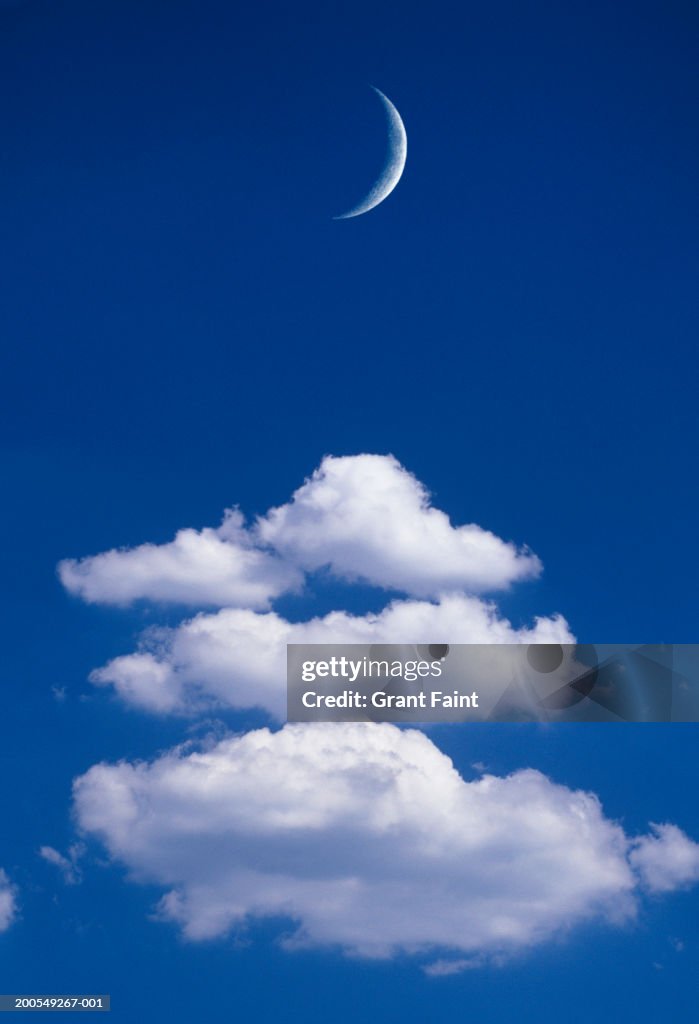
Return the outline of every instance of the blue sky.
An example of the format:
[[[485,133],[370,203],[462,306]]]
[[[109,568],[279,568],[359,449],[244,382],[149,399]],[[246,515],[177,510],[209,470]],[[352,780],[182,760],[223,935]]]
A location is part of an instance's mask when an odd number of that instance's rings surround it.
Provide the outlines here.
[[[635,926],[589,925],[512,960],[442,979],[425,977],[408,956],[375,964],[324,950],[283,952],[276,923],[254,924],[247,941],[183,942],[174,926],[148,919],[163,887],[133,885],[92,841],[80,885],[68,886],[36,852],[44,843],[65,852],[75,839],[70,782],[97,762],[154,757],[186,738],[190,721],[141,713],[86,682],[91,669],[132,650],[145,625],[179,623],[184,609],[142,603],[126,610],[84,604],[66,593],[55,576],[58,561],[149,541],[166,544],[179,528],[213,526],[232,503],[252,516],[285,503],[326,454],[393,453],[456,524],[474,522],[538,553],[544,574],[498,595],[498,608],[516,625],[559,612],[584,641],[695,641],[696,520],[697,14],[689,4],[567,5],[248,5],[107,0],[95,3],[0,3],[0,85],[10,100],[3,112],[0,389],[5,716],[2,746],[5,816],[0,863],[19,891],[20,918],[0,937],[1,991],[111,990],[117,1020],[219,1018],[351,1020],[368,1009],[388,1020],[447,1020],[465,1011],[480,1021],[571,1019],[689,1020],[699,938],[696,891],[647,901]],[[651,821],[672,821],[698,839],[696,727],[532,728],[499,726],[429,734],[468,779],[479,761],[499,775],[531,765],[561,784],[597,792],[608,816],[636,835]],[[382,207],[353,221],[332,221],[373,179],[383,131],[370,83],[388,94],[405,119],[409,142],[406,175]],[[278,605],[292,619],[344,607],[358,614],[384,607],[385,592],[323,581]],[[262,713],[229,709],[217,716],[235,731],[265,723]]]

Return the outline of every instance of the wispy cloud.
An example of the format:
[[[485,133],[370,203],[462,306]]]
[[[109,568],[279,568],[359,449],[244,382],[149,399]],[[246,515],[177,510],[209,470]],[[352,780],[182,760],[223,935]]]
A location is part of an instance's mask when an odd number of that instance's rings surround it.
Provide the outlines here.
[[[16,918],[17,912],[17,889],[10,881],[9,877],[4,870],[0,868],[0,932],[7,930]]]
[[[430,977],[448,977],[463,973],[470,970],[481,968],[485,962],[483,957],[469,957],[471,958],[440,959],[428,964],[423,967],[423,972]]]
[[[70,846],[67,857],[51,846],[43,845],[39,850],[39,855],[42,859],[58,868],[66,885],[75,885],[81,883],[82,875],[79,864],[80,859],[84,853],[84,843],[75,843]]]

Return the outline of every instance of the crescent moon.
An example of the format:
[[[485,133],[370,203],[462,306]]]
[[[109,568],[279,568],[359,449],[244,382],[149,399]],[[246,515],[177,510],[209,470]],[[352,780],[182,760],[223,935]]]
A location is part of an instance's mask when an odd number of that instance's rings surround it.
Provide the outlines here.
[[[369,211],[380,204],[395,188],[403,173],[407,156],[407,136],[404,124],[395,106],[380,90],[372,86],[382,103],[387,120],[388,136],[386,159],[382,173],[365,198],[348,211],[333,218],[337,220],[356,217]]]

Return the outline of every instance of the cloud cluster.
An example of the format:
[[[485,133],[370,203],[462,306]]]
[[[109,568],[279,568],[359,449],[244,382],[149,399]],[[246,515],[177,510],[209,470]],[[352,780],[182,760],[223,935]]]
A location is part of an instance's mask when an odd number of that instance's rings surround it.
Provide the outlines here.
[[[16,889],[11,883],[5,871],[0,868],[0,932],[7,930],[15,919],[17,911],[17,902]]]
[[[75,807],[81,829],[99,837],[135,879],[167,888],[159,907],[161,917],[177,922],[190,939],[216,938],[252,918],[284,917],[294,924],[287,945],[336,946],[351,954],[372,957],[443,950],[462,956],[504,954],[540,943],[584,921],[599,918],[616,924],[633,918],[642,885],[665,891],[691,882],[699,869],[699,847],[675,828],[656,828],[652,835],[634,839],[607,818],[596,796],[557,785],[539,771],[523,770],[501,779],[490,775],[466,782],[424,733],[383,724],[318,724],[287,726],[274,734],[265,729],[226,739],[204,752],[174,751],[149,763],[96,765],[75,782]]]
[[[112,550],[79,560],[65,559],[58,567],[60,579],[69,591],[90,602],[125,605],[140,599],[203,606],[266,608],[279,594],[300,589],[306,571],[327,570],[342,580],[363,582],[416,597],[437,597],[444,593],[493,591],[540,573],[539,559],[473,524],[453,527],[445,513],[431,506],[427,490],[391,456],[361,455],[341,458],[328,457],[286,505],[273,509],[248,529],[239,510],[229,510],[219,528],[181,529],[173,541],[163,545],[145,544],[130,549]]]
[[[144,763],[97,764],[74,783],[74,811],[81,833],[98,838],[132,878],[164,889],[158,912],[192,939],[216,938],[257,918],[282,917],[291,922],[287,945],[336,946],[353,955],[382,958],[401,952],[431,954],[424,971],[435,978],[460,972],[542,942],[592,918],[614,923],[632,919],[644,892],[662,893],[689,885],[699,877],[699,847],[673,824],[654,825],[647,835],[633,837],[607,818],[594,794],[572,791],[534,770],[467,781],[423,733],[386,724],[311,724],[210,741],[203,751],[184,746]],[[240,512],[229,512],[219,529],[181,530],[170,544],[141,546],[61,563],[59,573],[68,590],[89,601],[123,604],[139,599],[194,605],[202,610],[175,628],[147,630],[135,652],[114,659],[91,674],[95,685],[111,686],[125,702],[150,712],[195,714],[213,707],[262,708],[279,721],[285,717],[285,649],[288,643],[571,643],[575,640],[562,616],[539,617],[528,627],[516,629],[482,593],[539,574],[539,559],[475,525],[452,525],[445,513],[433,507],[423,486],[391,456],[328,457],[288,501],[247,527]],[[303,586],[317,570],[401,594],[375,615],[340,611],[294,623],[271,607],[277,596]],[[63,872],[66,881],[78,880],[77,858],[45,847],[40,854]]]
[[[155,713],[192,713],[213,705],[241,708],[261,707],[277,718],[285,716],[286,643],[390,643],[415,642],[482,643],[570,642],[574,639],[562,617],[539,618],[530,626],[517,630],[475,591],[500,588],[541,571],[538,559],[476,525],[453,526],[444,512],[432,507],[424,486],[391,456],[365,455],[327,458],[286,504],[271,510],[248,529],[239,510],[229,511],[219,529],[181,530],[172,543],[109,551],[77,561],[68,559],[59,564],[59,576],[68,590],[88,601],[123,605],[139,599],[221,607],[216,613],[200,613],[175,629],[147,631],[135,653],[118,657],[91,674],[94,684],[112,687],[125,702]],[[380,614],[352,615],[340,610],[309,621],[292,623],[268,608],[281,593],[299,589],[308,573],[324,569],[346,582],[360,581],[410,596],[391,602]]]

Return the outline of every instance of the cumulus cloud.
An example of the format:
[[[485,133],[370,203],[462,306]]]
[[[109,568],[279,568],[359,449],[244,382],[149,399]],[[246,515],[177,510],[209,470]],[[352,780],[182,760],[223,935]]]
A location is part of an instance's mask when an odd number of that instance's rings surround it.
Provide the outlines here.
[[[280,720],[286,716],[286,644],[345,643],[363,644],[420,642],[489,644],[502,643],[570,643],[574,640],[564,619],[558,616],[536,619],[532,626],[516,630],[508,620],[499,616],[495,606],[474,597],[451,595],[436,603],[412,600],[391,602],[380,614],[357,616],[340,611],[304,622],[292,623],[273,612],[261,613],[239,609],[226,609],[214,614],[202,614],[171,630],[152,631],[144,636],[143,649],[133,654],[118,657],[90,676],[97,685],[111,685],[126,702],[154,712],[191,712],[211,704],[239,708],[261,707]]]
[[[181,529],[172,542],[163,545],[145,544],[129,549],[116,549],[78,560],[68,559],[59,563],[58,572],[62,583],[72,593],[89,602],[119,605],[127,605],[139,599],[186,604],[262,608],[268,607],[271,600],[286,591],[299,589],[303,575],[294,567],[283,562],[272,553],[260,549],[245,527],[241,512],[229,509],[219,529]]]
[[[0,867],[0,932],[7,930],[15,919],[17,911],[17,904],[16,889],[11,883],[5,871]]]
[[[274,733],[264,729],[222,740],[205,751],[175,750],[149,763],[99,764],[75,781],[75,812],[81,829],[99,838],[136,881],[163,886],[159,915],[178,924],[191,940],[218,937],[254,918],[284,917],[294,924],[286,946],[333,946],[364,957],[386,957],[399,953],[452,953],[457,957],[498,956],[536,945],[592,918],[616,924],[633,918],[650,862],[638,853],[666,840],[656,826],[653,837],[631,838],[605,815],[596,795],[566,788],[533,769],[466,782],[424,733],[381,724],[317,724],[288,726]],[[688,879],[687,871],[664,871],[662,887],[665,891]],[[674,850],[689,842],[677,828],[670,839]],[[660,859],[667,869],[669,845]]]
[[[645,887],[651,892],[662,893],[691,885],[699,880],[699,845],[687,837],[676,825],[666,824],[651,824],[651,834],[639,838],[635,843],[630,855],[631,863],[639,875]]]
[[[345,580],[364,582],[417,597],[435,598],[450,591],[477,592],[497,589],[540,573],[539,559],[473,524],[454,527],[445,513],[433,507],[424,486],[391,456],[361,455],[326,459],[287,504],[271,510],[248,530],[238,509],[228,510],[219,528],[181,529],[170,543],[111,550],[86,558],[62,560],[57,569],[64,587],[88,602],[125,606],[139,599],[192,605],[263,609],[282,594],[301,588],[305,572],[324,569]]]
[[[518,580],[538,575],[542,567],[537,557],[508,543],[476,524],[453,526],[445,512],[433,507],[425,487],[392,456],[365,455],[324,458],[319,468],[295,493],[289,503],[273,509],[257,523],[257,534],[286,558],[308,570],[328,569],[335,575],[346,580],[358,580],[418,597],[434,597],[449,591],[479,592],[503,588]]]

